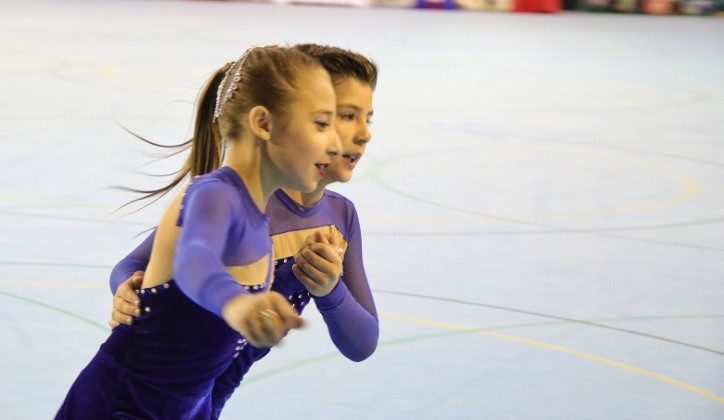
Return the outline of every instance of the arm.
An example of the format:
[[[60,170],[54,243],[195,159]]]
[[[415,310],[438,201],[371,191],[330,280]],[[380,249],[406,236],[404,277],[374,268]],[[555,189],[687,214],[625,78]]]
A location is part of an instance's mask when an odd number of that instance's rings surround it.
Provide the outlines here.
[[[149,261],[156,232],[155,228],[148,237],[136,248],[124,258],[115,265],[110,275],[110,284],[111,292],[115,294],[119,285],[131,277],[138,271],[144,271]]]
[[[109,325],[114,328],[120,324],[132,325],[133,317],[140,315],[139,300],[135,290],[141,286],[145,269],[147,267],[156,233],[155,228],[148,237],[136,248],[124,258],[116,264],[111,273],[110,278],[110,286],[112,293],[114,293],[112,313],[109,321]]]
[[[338,283],[331,293],[323,297],[315,297],[315,303],[327,324],[331,338],[340,351],[351,360],[358,361],[364,360],[375,351],[379,335],[379,324],[376,309],[364,268],[362,254],[362,246],[359,222],[356,213],[353,209],[348,237],[348,246],[344,257],[342,282]]]
[[[215,182],[209,182],[188,191],[182,212],[183,226],[177,243],[174,261],[174,275],[177,285],[188,297],[201,306],[224,319],[231,327],[244,335],[251,344],[257,347],[269,347],[277,344],[291,328],[300,328],[303,323],[291,305],[279,293],[250,293],[230,275],[221,259],[235,215],[234,201],[237,193],[226,184]]]
[[[328,328],[330,337],[338,349],[350,360],[361,361],[367,358],[375,351],[379,335],[379,325],[375,306],[363,266],[360,229],[356,213],[352,211],[350,224],[348,248],[343,261],[344,274],[340,283],[333,275],[333,256],[317,238],[317,242],[295,256],[296,264],[303,267],[293,267],[294,273],[308,288]],[[329,286],[326,293],[315,293],[322,278],[326,278]],[[321,260],[326,255],[326,261]]]
[[[179,287],[188,297],[201,306],[221,317],[221,310],[225,303],[234,297],[248,292],[231,277],[221,259],[232,224],[234,206],[232,189],[226,185],[218,182],[209,182],[187,191],[180,217],[183,221],[174,256],[174,277]]]

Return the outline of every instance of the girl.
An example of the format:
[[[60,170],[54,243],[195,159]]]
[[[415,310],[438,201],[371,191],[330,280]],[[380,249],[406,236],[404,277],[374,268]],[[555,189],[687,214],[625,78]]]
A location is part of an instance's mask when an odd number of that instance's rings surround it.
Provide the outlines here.
[[[274,192],[267,205],[274,253],[275,277],[272,289],[285,296],[300,314],[312,298],[328,326],[330,337],[341,352],[351,360],[360,361],[370,356],[375,350],[379,333],[377,314],[362,262],[360,229],[354,205],[343,196],[325,189],[331,182],[348,182],[370,139],[369,125],[372,114],[372,93],[376,85],[377,68],[371,61],[361,55],[337,48],[307,44],[294,47],[318,60],[331,75],[337,99],[337,119],[335,124],[342,146],[339,156],[334,158],[314,191],[306,192],[285,188]],[[133,323],[131,317],[140,313],[135,292],[142,277],[155,236],[153,232],[144,242],[116,266],[111,275],[111,288],[115,295],[111,326]],[[217,378],[213,393],[213,403],[217,417],[223,406],[252,364],[270,351],[267,347],[246,346],[224,375]],[[346,249],[343,260],[334,248]]]
[[[134,327],[118,326],[73,384],[56,418],[91,419],[118,417],[206,419],[212,415],[211,392],[217,377],[227,370],[248,343],[262,348],[276,345],[288,331],[303,324],[286,298],[277,293],[267,293],[271,283],[271,244],[267,219],[263,212],[271,193],[282,186],[308,192],[315,190],[340,145],[334,128],[335,94],[328,74],[316,61],[295,49],[275,47],[250,48],[239,60],[216,71],[201,92],[190,158],[171,184],[149,195],[163,194],[179,183],[187,174],[199,175],[173,200],[160,221],[138,297],[141,310]],[[225,166],[218,168],[226,148]]]

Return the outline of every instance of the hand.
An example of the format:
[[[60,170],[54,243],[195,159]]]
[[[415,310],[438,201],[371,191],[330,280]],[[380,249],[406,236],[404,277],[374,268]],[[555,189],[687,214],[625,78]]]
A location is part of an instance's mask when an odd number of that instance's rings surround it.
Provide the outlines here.
[[[294,308],[283,296],[276,292],[266,292],[268,293],[246,294],[238,295],[227,302],[222,309],[222,316],[229,326],[244,335],[248,342],[255,347],[271,347],[278,344],[291,329],[301,328],[304,324],[304,320],[298,316]]]
[[[131,277],[119,285],[113,299],[113,306],[111,319],[109,321],[110,328],[114,328],[121,324],[132,325],[133,317],[140,315],[140,300],[135,290],[141,287],[145,271],[136,271]]]
[[[295,256],[295,263],[292,267],[293,273],[304,285],[311,294],[318,297],[325,296],[330,293],[335,286],[343,272],[342,259],[344,252],[338,245],[333,236],[329,241],[321,232],[315,232],[313,241],[306,240],[304,245]]]

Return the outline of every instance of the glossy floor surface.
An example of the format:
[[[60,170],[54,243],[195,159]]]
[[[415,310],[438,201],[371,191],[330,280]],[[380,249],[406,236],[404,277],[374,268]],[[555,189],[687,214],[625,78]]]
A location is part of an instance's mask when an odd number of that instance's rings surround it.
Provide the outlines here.
[[[349,362],[337,353],[315,308],[305,311],[311,327],[291,334],[285,344],[257,365],[229,402],[223,418],[268,419],[724,419],[724,37],[722,19],[591,14],[526,15],[182,1],[6,2],[0,3],[0,309],[0,414],[4,419],[51,419],[73,380],[106,337],[110,300],[107,279],[112,265],[139,242],[136,234],[155,225],[166,200],[134,214],[112,211],[133,196],[112,186],[154,187],[162,182],[142,174],[169,172],[181,164],[178,158],[150,164],[154,153],[121,129],[119,123],[161,143],[180,142],[189,134],[195,94],[213,68],[236,58],[251,44],[318,42],[351,48],[373,57],[380,66],[372,141],[351,183],[332,187],[355,201],[362,224],[366,267],[381,317],[381,338],[376,354],[362,363]]]

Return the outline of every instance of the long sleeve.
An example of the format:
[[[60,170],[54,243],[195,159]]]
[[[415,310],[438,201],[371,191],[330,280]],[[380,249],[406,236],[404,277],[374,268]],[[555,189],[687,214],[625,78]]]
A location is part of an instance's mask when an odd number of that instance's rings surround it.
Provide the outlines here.
[[[137,271],[143,271],[147,267],[150,257],[152,248],[156,233],[155,228],[148,237],[137,247],[130,253],[116,264],[111,272],[109,282],[112,294],[115,294],[118,287],[121,283],[127,279]]]
[[[379,334],[379,323],[374,302],[364,269],[362,257],[362,247],[359,223],[356,213],[352,207],[350,217],[347,249],[343,263],[344,274],[341,280],[329,294],[323,297],[314,297],[315,303],[327,325],[330,336],[337,348],[349,359],[355,361],[361,361],[367,358],[376,350]]]
[[[182,210],[183,224],[178,241],[174,262],[175,279],[181,290],[196,303],[219,316],[223,305],[230,299],[242,293],[247,293],[243,286],[232,278],[222,261],[222,256],[232,223],[232,217],[234,213],[234,189],[220,182],[204,182],[187,192],[184,206]]]

